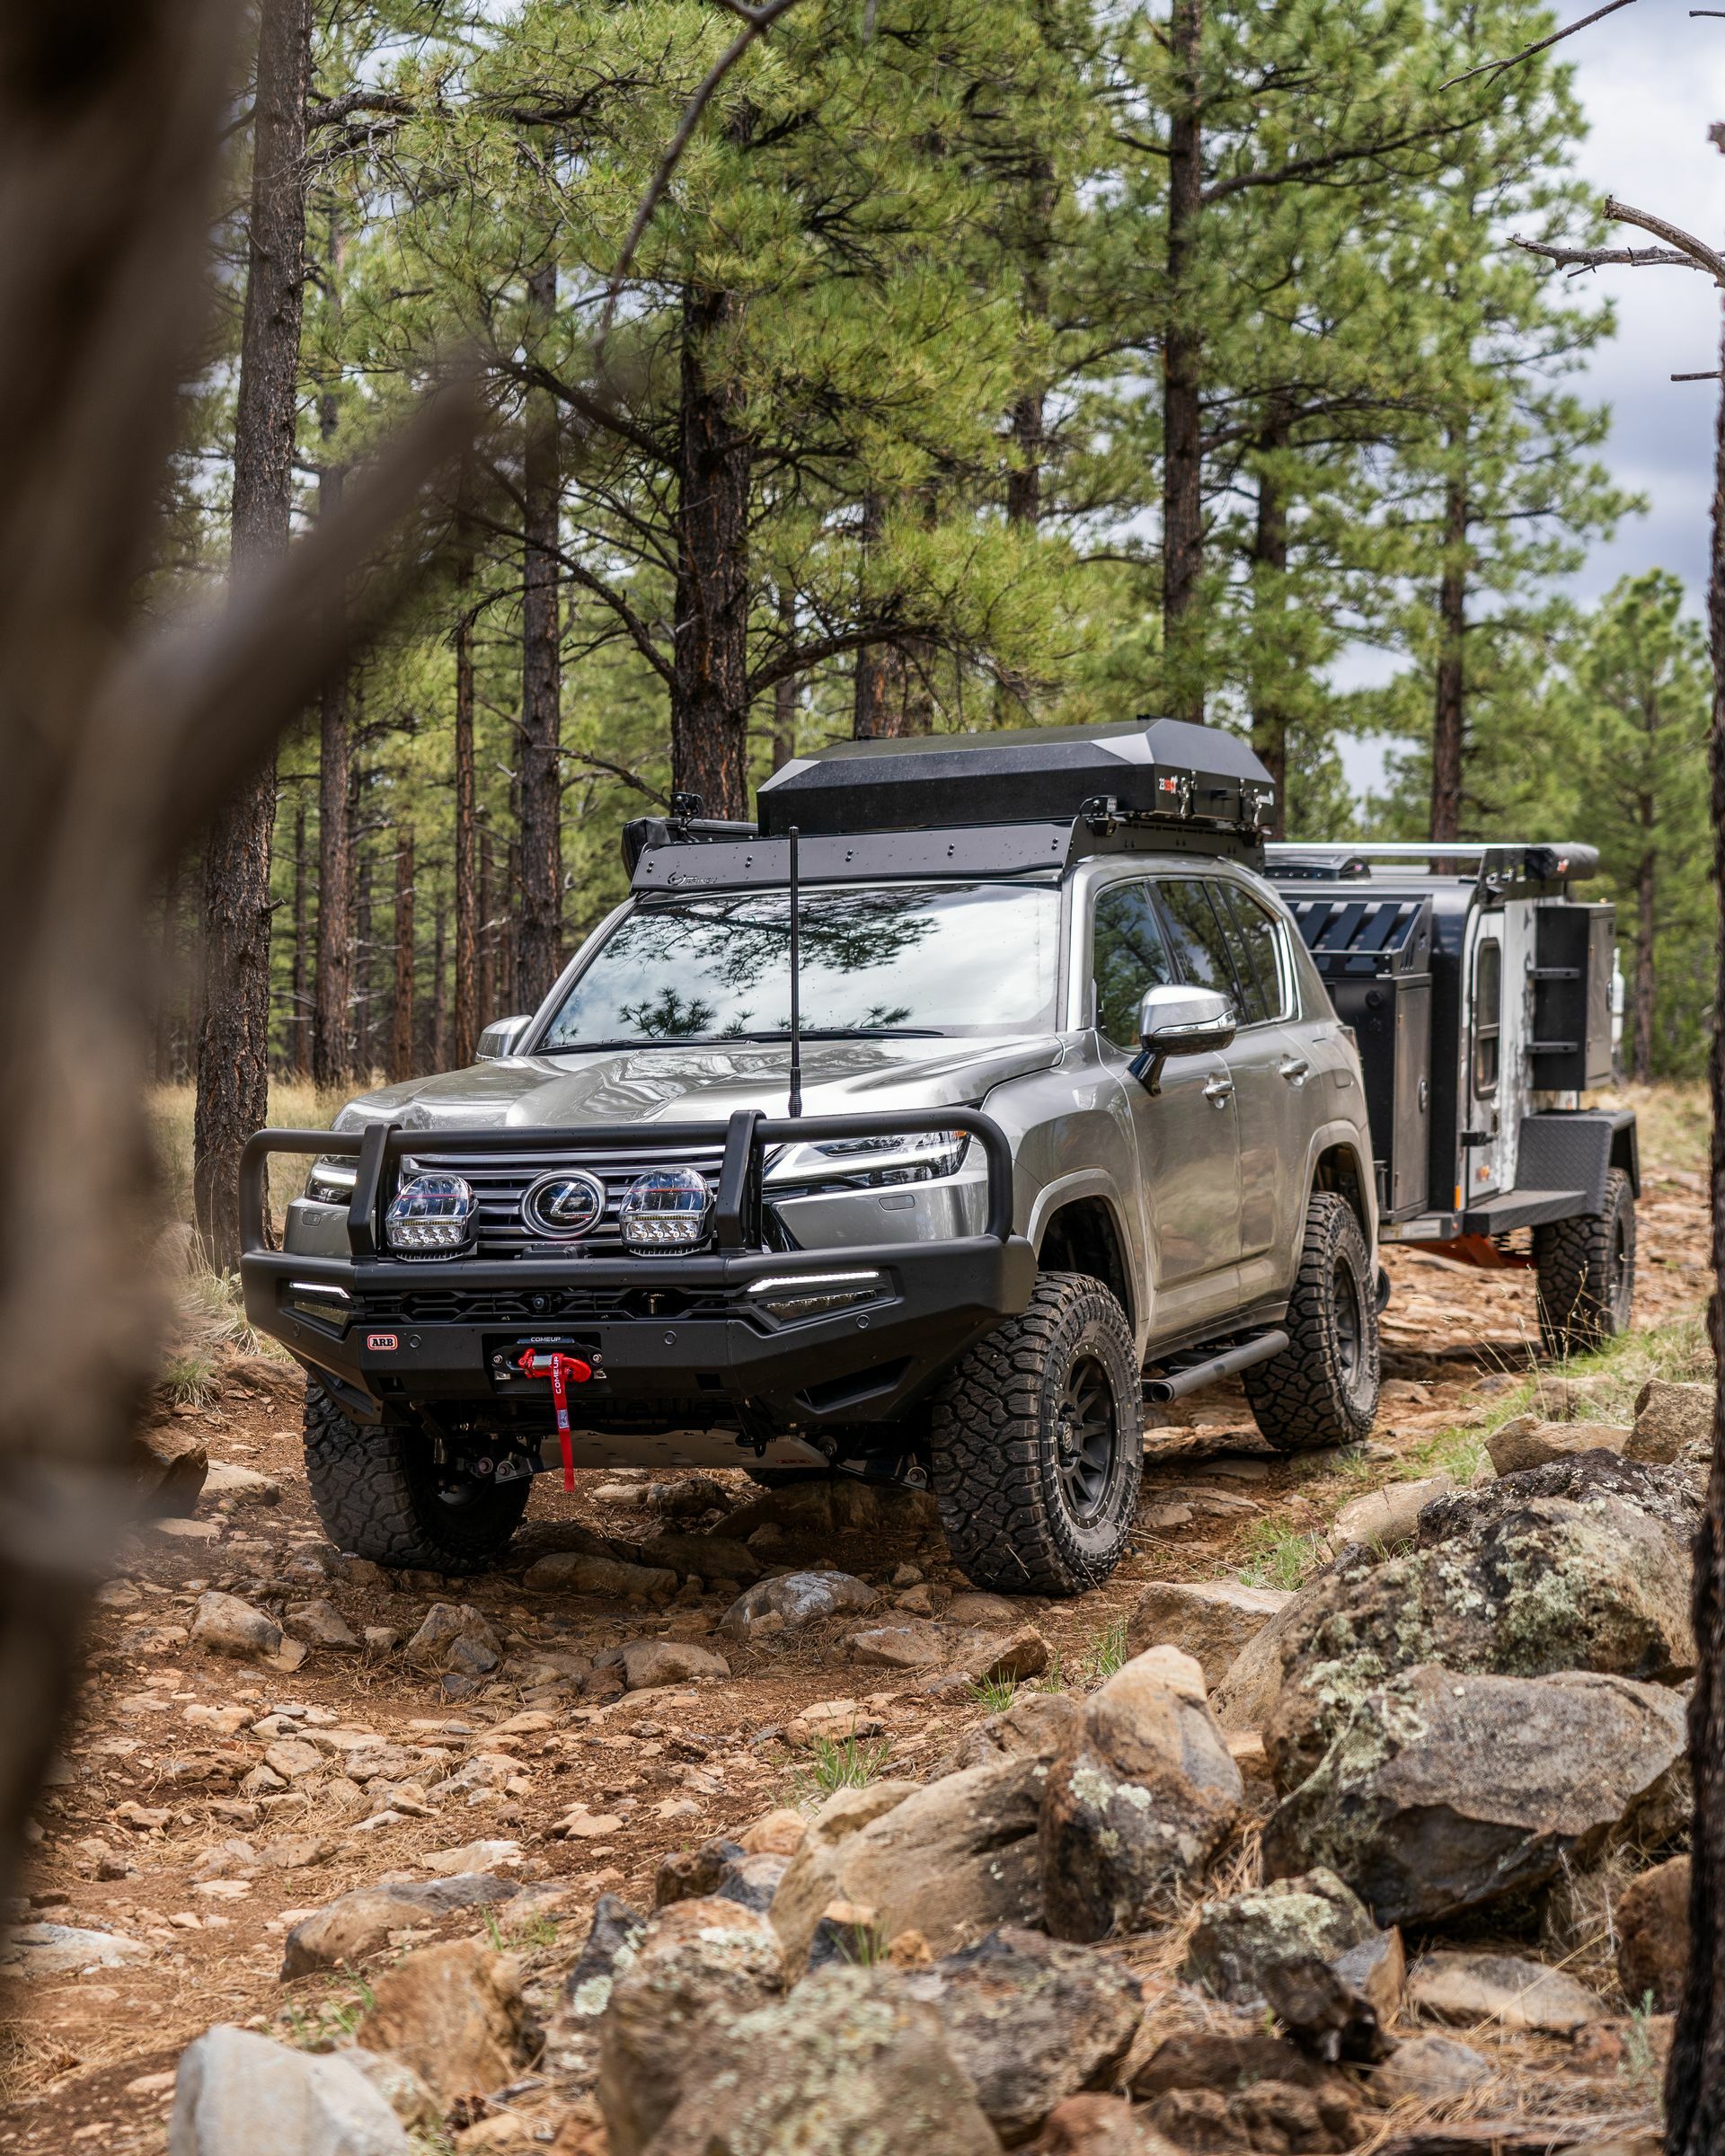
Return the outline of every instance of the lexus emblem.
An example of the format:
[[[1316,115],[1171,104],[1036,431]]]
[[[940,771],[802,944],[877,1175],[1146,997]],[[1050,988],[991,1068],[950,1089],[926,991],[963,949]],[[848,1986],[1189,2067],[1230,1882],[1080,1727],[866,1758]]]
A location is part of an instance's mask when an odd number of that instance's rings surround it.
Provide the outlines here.
[[[584,1171],[545,1175],[531,1186],[521,1200],[521,1214],[528,1227],[547,1237],[576,1239],[588,1233],[603,1217],[606,1202],[605,1188],[596,1176]]]

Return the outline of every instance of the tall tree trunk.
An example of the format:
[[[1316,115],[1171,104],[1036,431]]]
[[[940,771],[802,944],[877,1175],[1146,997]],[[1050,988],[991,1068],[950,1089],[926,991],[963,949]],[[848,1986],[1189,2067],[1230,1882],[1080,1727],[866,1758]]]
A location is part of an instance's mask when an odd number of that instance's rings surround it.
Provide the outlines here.
[[[1464,651],[1466,626],[1469,507],[1464,469],[1455,467],[1446,490],[1444,561],[1438,596],[1438,652],[1436,674],[1429,835],[1433,841],[1455,840],[1460,837],[1465,714]],[[1464,446],[1457,436],[1451,434],[1452,449]]]
[[[369,1082],[376,1066],[375,1035],[375,1006],[376,976],[373,906],[373,862],[368,848],[356,849],[355,945],[357,1071],[363,1082]]]
[[[799,707],[799,685],[795,676],[785,676],[774,684],[774,711],[772,735],[772,768],[776,771],[795,755]],[[780,626],[787,649],[794,645],[797,628],[797,609],[794,591],[783,587],[778,594],[777,609]]]
[[[391,1082],[399,1082],[415,1075],[415,848],[412,830],[404,829],[399,834],[395,858],[394,934],[391,1030],[388,1069]]]
[[[305,172],[305,111],[310,75],[311,0],[264,0],[261,9],[245,296],[235,420],[232,561],[234,582],[241,588],[285,552],[288,543],[297,367],[302,313]],[[270,858],[277,787],[272,756],[212,820],[205,861],[205,1010],[199,1035],[194,1128],[194,1198],[199,1232],[209,1263],[222,1270],[237,1267],[240,1251],[238,1162],[245,1141],[268,1120]]]
[[[448,1038],[448,1003],[447,992],[447,909],[441,891],[435,905],[430,1010],[429,1023],[424,1035],[424,1068],[438,1072],[449,1067]]]
[[[477,864],[477,831],[474,726],[473,623],[471,604],[473,557],[469,548],[461,554],[456,571],[458,614],[455,645],[456,677],[454,745],[454,835],[455,977],[452,1061],[457,1068],[470,1064],[482,1018],[480,1012],[479,949],[481,906]]]
[[[672,665],[672,764],[674,790],[700,795],[709,816],[741,819],[748,813],[748,514],[752,472],[752,442],[741,425],[740,400],[725,376],[730,361],[722,344],[740,316],[741,303],[734,294],[689,287],[685,296],[682,324],[677,526],[678,549]]]
[[[478,976],[479,1028],[504,1013],[500,1009],[497,963],[497,938],[495,920],[495,888],[492,837],[489,829],[482,828],[479,836],[479,897],[480,917]]]
[[[352,805],[350,677],[345,666],[327,681],[321,698],[319,769],[319,852],[316,977],[312,1036],[312,1076],[319,1088],[338,1088],[349,1080],[355,1068],[353,1021]],[[318,515],[320,522],[332,516],[341,504],[346,474],[336,447],[340,420],[340,403],[332,388],[325,385],[318,399],[320,459]],[[332,291],[335,287],[341,248],[340,234],[332,217],[329,249]]]
[[[1705,1505],[1694,1548],[1693,1619],[1698,1665],[1688,1710],[1690,1765],[1695,1791],[1691,1847],[1690,1936],[1685,1986],[1676,2018],[1666,2080],[1666,2148],[1669,2156],[1716,2156],[1725,2143],[1725,1026],[1714,1025],[1710,1063],[1712,1118],[1711,1156],[1712,1261],[1714,1285],[1709,1309],[1710,1339],[1715,1361],[1713,1447]],[[1715,888],[1725,888],[1725,401],[1718,414],[1709,598],[1713,699],[1709,742]],[[1725,1012],[1725,913],[1719,919],[1714,1011]]]
[[[1045,385],[1040,381],[1024,389],[1013,402],[1011,416],[1013,455],[1007,483],[1006,511],[1009,523],[1034,530],[1040,517],[1043,468],[1047,447]],[[1056,195],[1052,159],[1039,152],[1030,162],[1021,256],[1022,313],[1039,328],[1046,323],[1049,305],[1049,271]]]
[[[535,1005],[549,993],[562,965],[562,853],[561,683],[558,551],[561,496],[556,403],[550,393],[534,389],[527,394],[526,420],[524,590],[522,606],[523,673],[522,715],[517,758],[521,898],[516,960],[525,1001]],[[556,268],[549,264],[528,279],[529,341],[535,349],[548,334],[555,302]]]
[[[1651,841],[1654,820],[1654,801],[1651,794],[1643,794],[1639,800],[1639,817],[1644,835],[1644,845],[1636,870],[1636,940],[1634,951],[1632,1075],[1637,1083],[1651,1082],[1655,976],[1654,939],[1656,914],[1657,858]]]
[[[309,1068],[309,1012],[308,1009],[309,932],[305,800],[303,788],[296,795],[294,826],[293,926],[290,973],[290,1004],[286,1043],[288,1073],[296,1080],[303,1080]]]
[[[853,691],[853,738],[860,740],[882,738],[891,731],[887,720],[888,647],[882,642],[860,647],[854,660]],[[879,494],[870,491],[863,496],[861,508],[860,541],[865,570],[871,552],[879,543],[884,523],[884,508]]]
[[[1163,347],[1163,611],[1164,657],[1172,715],[1198,722],[1203,716],[1203,688],[1196,605],[1203,570],[1201,378],[1203,349],[1194,284],[1202,202],[1202,0],[1172,0],[1169,36],[1173,92],[1169,129],[1169,179],[1165,273],[1168,313]]]
[[[1283,690],[1287,676],[1286,629],[1286,586],[1288,555],[1287,494],[1282,478],[1270,460],[1258,470],[1255,526],[1252,552],[1253,628],[1259,649],[1252,672],[1252,744],[1275,782],[1276,795],[1269,835],[1278,842],[1286,837],[1287,816],[1287,790],[1288,712]],[[1272,403],[1257,446],[1269,461],[1287,446],[1288,426],[1286,410]]]

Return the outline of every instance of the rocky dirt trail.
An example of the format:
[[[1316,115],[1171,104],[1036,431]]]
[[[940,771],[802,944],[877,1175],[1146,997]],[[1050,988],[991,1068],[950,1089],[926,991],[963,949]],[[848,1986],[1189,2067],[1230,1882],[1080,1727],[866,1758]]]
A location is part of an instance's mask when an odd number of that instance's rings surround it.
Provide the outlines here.
[[[835,2147],[871,2148],[882,2117],[940,2149],[1414,2149],[1438,2121],[1526,2119],[1534,2140],[1576,2146],[1650,2127],[1668,1989],[1680,1842],[1686,1395],[1632,1439],[1623,1380],[1531,1381],[1532,1278],[1396,1254],[1383,1418],[1363,1453],[1280,1461],[1259,1443],[1237,1389],[1208,1392],[1153,1430],[1135,1554],[1104,1591],[1069,1605],[977,1595],[949,1567],[925,1498],[845,1482],[761,1491],[741,1473],[588,1476],[572,1498],[544,1478],[508,1570],[473,1581],[385,1574],[324,1542],[300,1477],[296,1373],[268,1357],[227,1356],[203,1406],[157,1405],[154,1450],[196,1506],[137,1534],[101,1598],[82,1709],[40,1813],[35,1872],[4,1948],[4,2150],[162,2151],[181,2053],[213,2024],[238,2027],[192,2054],[180,2145],[206,2156],[266,2147],[259,2119],[295,2118],[283,2150],[769,2150],[795,2105],[856,2107]],[[1639,1321],[1672,1338],[1700,1306],[1706,1239],[1702,1176],[1650,1162],[1642,1205]],[[1552,1583],[1587,1575],[1591,1630],[1554,1643]],[[1418,1841],[1414,1811],[1440,1799],[1470,1821],[1467,1854]],[[1588,1756],[1584,1795],[1551,1792],[1566,1745]],[[1513,1787],[1531,1727],[1545,1781]]]

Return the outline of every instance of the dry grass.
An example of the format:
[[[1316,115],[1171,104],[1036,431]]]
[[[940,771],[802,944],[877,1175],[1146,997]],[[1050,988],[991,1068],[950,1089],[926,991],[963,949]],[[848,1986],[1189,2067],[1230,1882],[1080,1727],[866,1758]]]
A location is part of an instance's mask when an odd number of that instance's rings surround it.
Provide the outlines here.
[[[192,1167],[195,1092],[191,1084],[155,1088],[149,1105],[158,1162],[170,1216],[185,1222],[193,1218]],[[326,1128],[358,1087],[321,1091],[309,1083],[272,1079],[270,1091],[270,1121],[276,1127]],[[312,1162],[303,1156],[280,1156],[271,1162],[270,1202],[276,1212],[302,1192]]]

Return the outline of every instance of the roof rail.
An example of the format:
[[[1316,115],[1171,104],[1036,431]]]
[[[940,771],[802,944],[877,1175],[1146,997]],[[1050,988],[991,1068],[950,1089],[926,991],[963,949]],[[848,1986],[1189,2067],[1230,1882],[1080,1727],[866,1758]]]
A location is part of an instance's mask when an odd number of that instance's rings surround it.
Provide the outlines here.
[[[1449,873],[1437,863],[1466,864],[1466,871],[1481,880],[1500,878],[1542,882],[1585,879],[1598,874],[1598,850],[1591,845],[1520,842],[1355,842],[1335,843],[1278,842],[1265,848],[1270,872],[1285,877],[1331,879],[1368,876],[1372,861],[1433,864],[1433,873]]]

